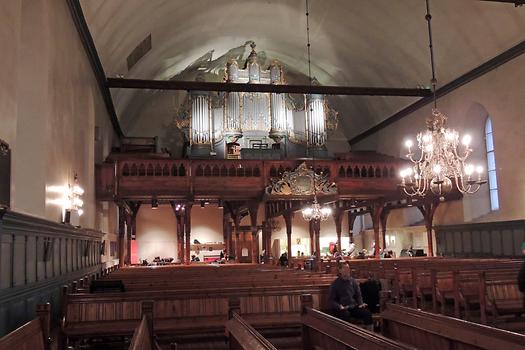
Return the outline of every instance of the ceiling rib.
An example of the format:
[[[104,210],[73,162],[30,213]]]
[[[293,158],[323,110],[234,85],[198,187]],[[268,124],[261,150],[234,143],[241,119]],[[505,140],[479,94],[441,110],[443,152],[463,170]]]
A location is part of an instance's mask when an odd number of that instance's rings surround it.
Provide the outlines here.
[[[525,40],[500,54],[443,86],[435,91],[437,98],[443,97],[462,86],[478,78],[502,65],[511,60],[525,53]],[[430,96],[421,99],[392,115],[373,127],[361,133],[349,140],[351,146],[378,132],[383,129],[432,102],[433,98]]]
[[[242,92],[277,93],[304,94],[341,95],[380,96],[403,96],[424,97],[431,96],[431,90],[424,88],[394,88],[372,87],[360,87],[338,86],[293,85],[256,84],[234,83],[208,82],[190,81],[158,80],[126,79],[122,78],[107,78],[107,87],[112,88],[137,89],[172,90],[195,91],[209,91]]]
[[[91,35],[84,16],[79,0],[66,0],[73,20],[93,70],[99,89],[101,93],[115,133],[120,137],[124,136],[123,132],[120,126],[109,88],[107,87],[106,76]]]

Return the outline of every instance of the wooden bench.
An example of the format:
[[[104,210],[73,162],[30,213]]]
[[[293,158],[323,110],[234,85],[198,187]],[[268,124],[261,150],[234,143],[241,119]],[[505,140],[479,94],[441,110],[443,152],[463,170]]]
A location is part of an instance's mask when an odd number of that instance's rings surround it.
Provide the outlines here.
[[[450,349],[465,350],[490,349],[521,350],[525,349],[525,335],[518,334],[495,328],[441,315],[434,314],[394,304],[387,304],[386,310],[382,311],[382,332],[386,337],[406,343],[421,349],[430,350],[437,350]]]
[[[37,305],[36,312],[37,316],[38,317],[11,332],[0,339],[0,350],[50,350],[51,339],[50,338],[51,307],[50,303]]]
[[[277,350],[274,346],[241,317],[237,312],[232,312],[229,320],[227,321],[225,326],[229,341],[229,346],[230,350]]]
[[[133,334],[129,350],[161,350],[160,346],[159,346],[154,338],[153,327],[153,319],[152,315],[153,309],[153,302],[149,301],[144,301],[142,304],[142,317],[140,323],[136,328]]]
[[[188,334],[207,331],[214,332],[221,331],[228,318],[229,302],[231,298],[239,298],[241,313],[244,319],[255,327],[266,328],[277,328],[285,326],[300,326],[300,295],[306,291],[313,295],[316,307],[324,308],[324,302],[327,298],[328,288],[324,286],[282,286],[255,288],[211,288],[195,290],[139,292],[96,294],[68,294],[62,330],[67,337],[73,340],[85,337],[95,336],[130,335],[140,320],[141,301],[145,299],[154,301],[153,312],[155,334]]]
[[[357,326],[341,320],[319,311],[312,308],[312,300],[311,295],[302,295],[302,310],[301,319],[303,331],[303,350],[325,349],[342,350],[350,349],[377,350],[405,350],[414,348],[387,338],[379,334],[365,330]]]

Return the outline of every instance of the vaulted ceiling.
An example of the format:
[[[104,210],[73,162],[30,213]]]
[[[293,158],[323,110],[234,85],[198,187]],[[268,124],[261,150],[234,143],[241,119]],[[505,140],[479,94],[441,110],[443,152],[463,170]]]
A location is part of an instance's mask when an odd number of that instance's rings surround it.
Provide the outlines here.
[[[257,49],[269,60],[278,59],[291,74],[290,83],[303,82],[301,76],[307,74],[305,1],[299,0],[81,0],[81,5],[103,66],[107,76],[122,75],[127,78],[156,79],[169,79],[179,76],[199,59],[212,61],[215,66],[224,65],[228,53],[243,51],[247,56],[250,49],[246,42],[252,40],[257,43]],[[424,0],[310,0],[310,18],[312,65],[313,75],[324,85],[403,87],[427,86],[430,78],[429,53]],[[447,83],[519,43],[525,40],[525,7],[515,7],[511,4],[471,0],[432,0],[431,7],[436,63],[439,85]],[[340,111],[342,134],[348,139],[373,126],[417,100],[417,98],[340,96],[331,98],[332,105]],[[145,114],[137,112],[141,105],[151,103],[152,95],[143,91],[114,89],[112,93],[120,121],[125,133],[139,133],[134,127]],[[152,48],[128,71],[126,59],[139,43],[151,33]],[[147,123],[156,123],[157,115],[150,115]]]

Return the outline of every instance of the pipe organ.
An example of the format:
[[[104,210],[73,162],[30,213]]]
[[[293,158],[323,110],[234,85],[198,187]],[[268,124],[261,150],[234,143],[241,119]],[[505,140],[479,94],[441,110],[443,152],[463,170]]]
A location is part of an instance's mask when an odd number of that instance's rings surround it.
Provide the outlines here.
[[[330,109],[323,95],[308,95],[301,99],[287,94],[235,92],[225,93],[196,92],[189,93],[188,109],[190,122],[188,131],[191,148],[191,157],[208,157],[217,150],[217,156],[225,156],[228,152],[232,158],[239,156],[225,150],[230,148],[241,149],[242,158],[250,158],[250,149],[258,149],[258,158],[263,158],[271,154],[271,159],[278,159],[288,156],[302,157],[308,154],[308,149],[324,150],[328,131],[337,128],[337,112]],[[270,84],[285,84],[282,66],[277,61],[273,61],[267,70],[262,68],[253,42],[250,51],[242,69],[234,58],[226,64],[225,81],[229,83]]]

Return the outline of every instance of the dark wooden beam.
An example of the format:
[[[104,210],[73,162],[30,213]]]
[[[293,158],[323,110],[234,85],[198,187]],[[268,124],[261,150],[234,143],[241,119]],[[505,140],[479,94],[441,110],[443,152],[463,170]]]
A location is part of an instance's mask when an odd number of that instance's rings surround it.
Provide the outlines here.
[[[484,75],[511,60],[525,53],[525,41],[523,41],[495,57],[466,73],[456,79],[436,90],[437,97],[440,98],[452,92],[462,86]],[[383,121],[349,140],[349,144],[353,145],[376,133],[412,113],[432,102],[433,98],[431,96],[423,98],[385,119]]]
[[[521,6],[525,4],[525,0],[481,0],[479,1],[494,2],[505,3],[514,4],[515,6],[516,7]]]
[[[249,92],[272,93],[307,94],[338,95],[384,96],[404,96],[427,97],[432,95],[430,89],[418,88],[399,88],[365,87],[331,86],[291,85],[256,84],[188,81],[131,79],[117,78],[107,78],[107,87],[112,88],[137,89],[170,90],[199,91]]]
[[[110,117],[113,128],[115,132],[119,137],[123,137],[124,135],[120,126],[109,88],[107,86],[106,76],[91,35],[84,16],[79,0],[66,0],[73,20],[91,65],[94,74],[108,113]]]

